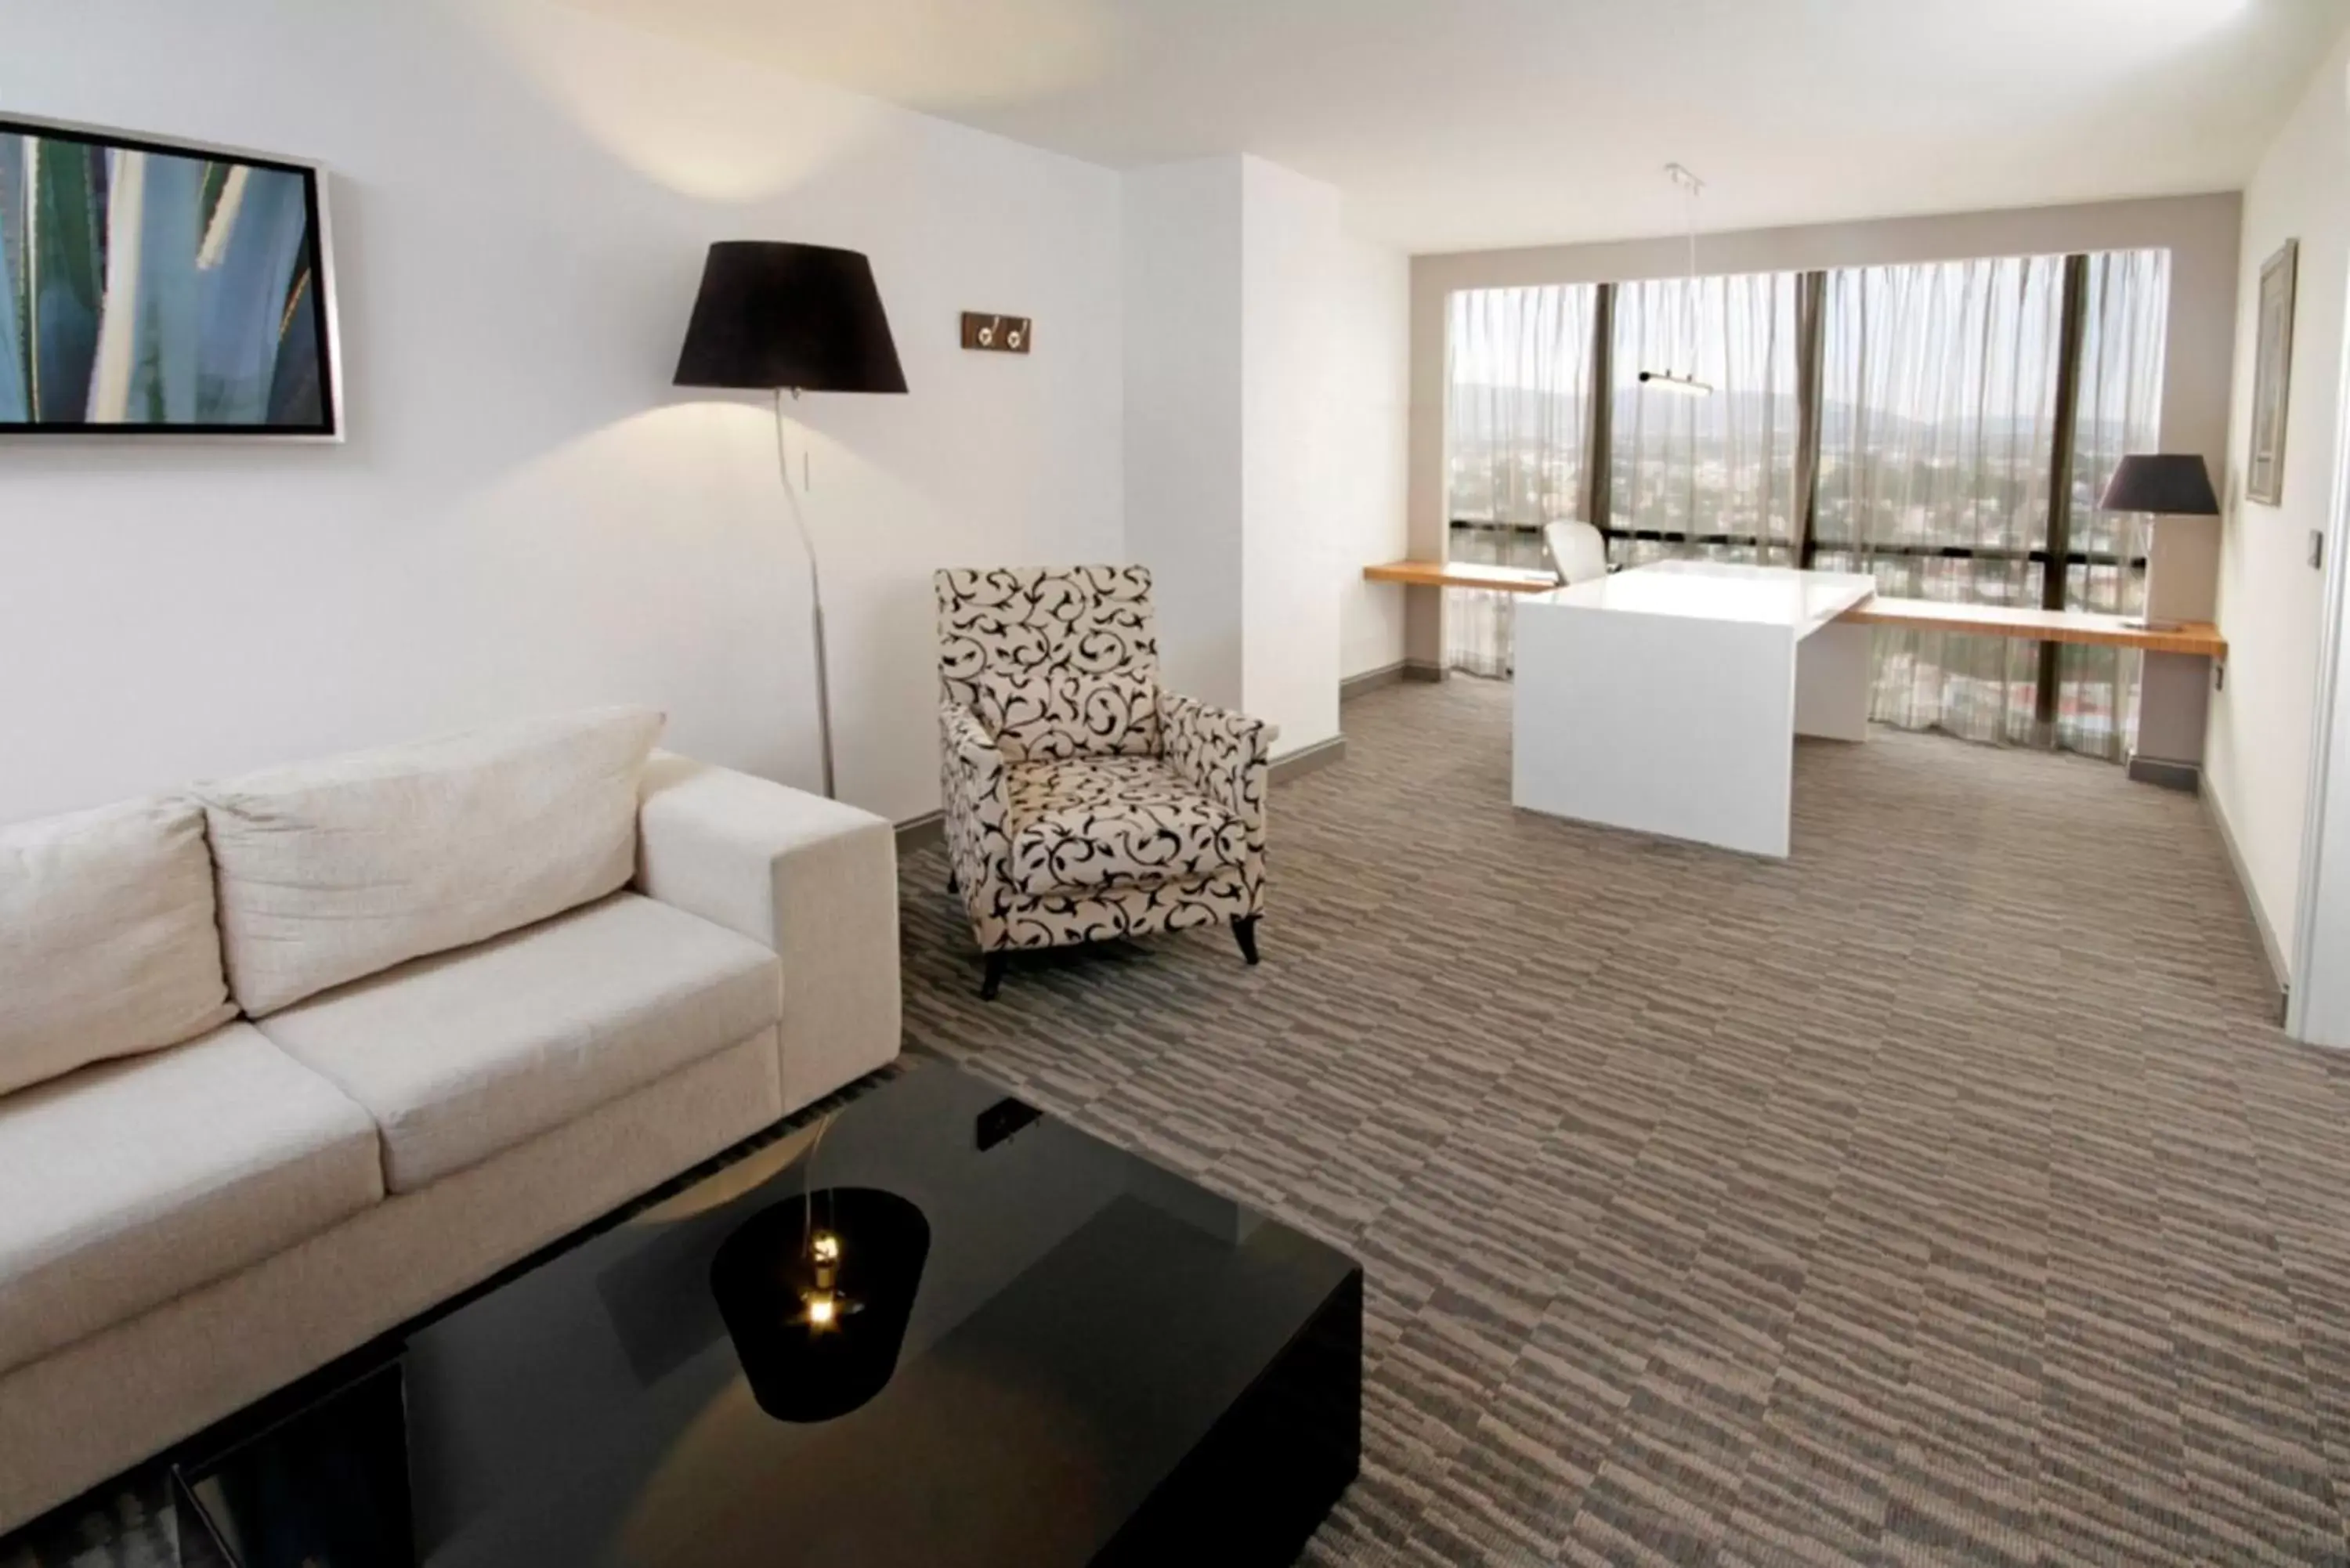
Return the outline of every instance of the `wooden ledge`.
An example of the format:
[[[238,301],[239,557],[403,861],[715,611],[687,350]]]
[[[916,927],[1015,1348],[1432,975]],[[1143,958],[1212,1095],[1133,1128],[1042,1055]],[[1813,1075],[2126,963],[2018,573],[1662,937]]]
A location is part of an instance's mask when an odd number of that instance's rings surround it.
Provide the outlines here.
[[[1878,596],[1840,616],[1842,621],[1901,628],[2129,649],[2224,659],[2228,645],[2215,625],[2195,621],[2160,631],[2132,626],[2123,617],[2085,612],[1975,605]],[[1555,575],[1546,571],[1464,563],[1404,560],[1363,567],[1365,580],[1417,587],[1530,594],[1550,592],[1558,586]]]
[[[1552,572],[1463,563],[1406,560],[1366,566],[1362,571],[1366,580],[1421,587],[1523,593],[1549,592],[1559,586],[1557,578]]]
[[[1840,616],[1842,621],[1913,629],[2085,645],[2132,648],[2147,651],[2225,659],[2228,646],[2216,626],[2204,622],[2185,623],[2169,629],[2155,630],[2131,625],[2124,617],[2076,611],[1975,605],[1878,596]]]

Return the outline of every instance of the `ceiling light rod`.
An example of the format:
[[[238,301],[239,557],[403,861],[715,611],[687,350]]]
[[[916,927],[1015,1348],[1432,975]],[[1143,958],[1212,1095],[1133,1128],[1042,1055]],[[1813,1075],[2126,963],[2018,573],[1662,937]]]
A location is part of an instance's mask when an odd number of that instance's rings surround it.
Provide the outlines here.
[[[1692,370],[1695,363],[1699,317],[1696,289],[1697,276],[1697,248],[1694,202],[1705,187],[1705,182],[1680,162],[1669,162],[1664,172],[1683,193],[1688,256],[1687,296],[1690,333],[1689,341]],[[1691,376],[1683,376],[1666,371],[1641,370],[1637,378],[1641,385],[1690,397],[1711,396],[1714,387]]]

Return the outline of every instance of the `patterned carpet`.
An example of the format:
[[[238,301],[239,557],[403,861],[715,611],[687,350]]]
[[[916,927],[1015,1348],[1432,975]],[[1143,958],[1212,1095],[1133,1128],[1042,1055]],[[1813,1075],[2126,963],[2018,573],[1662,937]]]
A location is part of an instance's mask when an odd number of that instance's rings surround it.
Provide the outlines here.
[[[2293,1045],[2274,1030],[2252,932],[2201,806],[2095,763],[1880,732],[1865,748],[1807,743],[1799,753],[1794,858],[1774,865],[1516,814],[1508,805],[1508,689],[1466,680],[1378,691],[1347,705],[1347,762],[1276,789],[1264,965],[1249,971],[1222,931],[1019,962],[995,1004],[978,1002],[979,965],[931,850],[904,867],[910,1041],[1355,1251],[1369,1275],[1365,1473],[1308,1552],[1309,1564],[2344,1563],[2350,1467],[2350,1059]],[[141,1497],[127,1491],[113,1516],[76,1520],[73,1539],[2,1564],[169,1562]]]
[[[910,857],[905,885],[910,1040],[1352,1251],[1368,1265],[1365,1473],[1308,1552],[1311,1563],[2338,1563],[2350,1557],[2350,1060],[2290,1044],[2273,1028],[2254,935],[2202,806],[2096,763],[1881,732],[1866,746],[1801,748],[1793,860],[1774,865],[1516,814],[1508,805],[1508,689],[1463,680],[1373,692],[1347,707],[1347,762],[1275,790],[1264,966],[1244,970],[1224,934],[1204,931],[1014,969],[996,1004],[976,1000],[977,959],[941,888],[941,856]]]

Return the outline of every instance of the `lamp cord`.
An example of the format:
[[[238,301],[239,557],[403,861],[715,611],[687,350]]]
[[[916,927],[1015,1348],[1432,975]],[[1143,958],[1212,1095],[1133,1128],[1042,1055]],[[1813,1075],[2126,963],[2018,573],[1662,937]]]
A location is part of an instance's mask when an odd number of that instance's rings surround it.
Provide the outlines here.
[[[1694,214],[1695,202],[1703,182],[1682,164],[1669,165],[1669,173],[1682,190],[1688,262],[1688,274],[1685,286],[1690,376],[1692,380],[1698,379],[1697,351],[1700,337],[1699,324],[1700,315],[1697,296],[1697,241]]]
[[[787,498],[791,522],[805,556],[808,568],[821,752],[823,793],[828,800],[837,797],[826,645],[824,607],[817,554],[802,510],[801,491],[790,480],[785,430],[785,388],[775,390],[775,438],[780,478]]]

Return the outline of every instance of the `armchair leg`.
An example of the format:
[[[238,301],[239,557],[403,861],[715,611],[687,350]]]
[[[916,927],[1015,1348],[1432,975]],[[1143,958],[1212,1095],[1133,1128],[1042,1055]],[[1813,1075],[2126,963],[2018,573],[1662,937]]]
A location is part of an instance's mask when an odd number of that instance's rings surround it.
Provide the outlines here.
[[[953,870],[950,868],[946,880],[946,890],[949,896],[958,896],[960,891],[958,877]]]
[[[996,999],[1007,967],[1009,955],[1007,951],[1000,950],[987,953],[981,993],[982,1000],[991,1002]]]
[[[1259,916],[1233,917],[1232,923],[1236,940],[1247,964],[1253,966],[1259,963],[1260,960],[1255,933]]]

